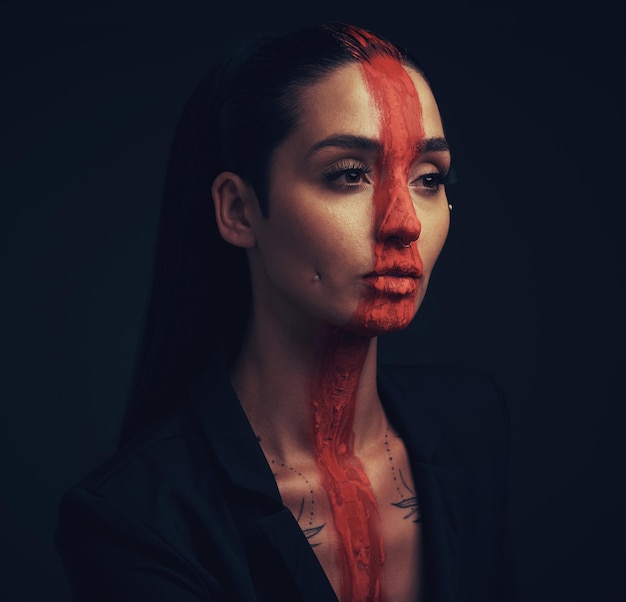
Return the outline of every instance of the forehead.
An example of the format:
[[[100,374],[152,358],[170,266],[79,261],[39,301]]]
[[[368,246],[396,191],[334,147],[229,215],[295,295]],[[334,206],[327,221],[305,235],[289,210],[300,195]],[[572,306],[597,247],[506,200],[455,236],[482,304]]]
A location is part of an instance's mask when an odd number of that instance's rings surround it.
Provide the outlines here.
[[[381,112],[377,106],[373,92],[369,87],[362,67],[358,64],[350,64],[341,67],[314,84],[307,87],[301,94],[300,120],[298,128],[319,139],[332,134],[343,133],[357,133],[361,136],[376,139],[380,138],[381,118]],[[405,69],[418,95],[423,121],[423,133],[425,137],[436,137],[443,136],[443,128],[437,104],[428,84],[418,72],[411,68]],[[389,114],[391,119],[400,112],[414,110],[415,104],[410,102],[408,92],[406,102],[389,108]],[[382,72],[379,81],[383,86],[387,76]]]

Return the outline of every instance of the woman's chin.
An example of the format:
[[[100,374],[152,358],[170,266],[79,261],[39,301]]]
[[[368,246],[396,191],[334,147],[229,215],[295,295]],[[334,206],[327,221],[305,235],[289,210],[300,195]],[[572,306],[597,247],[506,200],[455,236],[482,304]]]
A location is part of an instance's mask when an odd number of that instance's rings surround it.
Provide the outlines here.
[[[400,303],[388,303],[378,306],[372,306],[368,308],[361,307],[352,317],[346,328],[349,331],[362,336],[373,337],[396,332],[406,329],[410,324],[415,316],[417,310],[414,297],[413,299],[407,299]]]

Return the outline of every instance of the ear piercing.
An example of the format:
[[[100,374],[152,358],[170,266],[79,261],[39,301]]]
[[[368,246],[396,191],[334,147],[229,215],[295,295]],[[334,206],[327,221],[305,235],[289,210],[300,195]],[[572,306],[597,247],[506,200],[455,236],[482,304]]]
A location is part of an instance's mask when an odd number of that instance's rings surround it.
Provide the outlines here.
[[[453,207],[453,206],[450,202],[448,205],[449,211],[452,211]]]

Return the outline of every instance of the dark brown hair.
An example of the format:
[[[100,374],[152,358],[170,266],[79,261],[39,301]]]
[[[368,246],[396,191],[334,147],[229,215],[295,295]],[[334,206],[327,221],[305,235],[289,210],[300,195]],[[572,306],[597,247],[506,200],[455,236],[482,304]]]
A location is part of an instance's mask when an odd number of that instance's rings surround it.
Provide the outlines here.
[[[286,35],[268,38],[262,36],[240,46],[217,61],[184,106],[172,144],[163,195],[152,288],[129,401],[123,425],[121,441],[125,441],[141,428],[180,404],[191,378],[218,351],[223,351],[230,361],[236,356],[247,324],[251,294],[245,251],[224,242],[216,227],[210,188],[216,176],[224,170],[234,171],[252,185],[265,215],[271,210],[268,176],[271,155],[299,120],[299,93],[305,88],[345,64],[363,62],[381,54],[392,56],[418,70],[416,63],[400,48],[364,29],[339,23],[308,27]]]

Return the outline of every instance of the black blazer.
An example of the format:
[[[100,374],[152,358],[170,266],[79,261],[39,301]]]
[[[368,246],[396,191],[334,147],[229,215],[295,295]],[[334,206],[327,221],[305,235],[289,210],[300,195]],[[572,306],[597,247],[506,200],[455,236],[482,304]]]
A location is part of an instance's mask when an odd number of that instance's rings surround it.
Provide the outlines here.
[[[189,398],[180,410],[149,428],[62,496],[55,540],[76,602],[144,601],[156,602],[241,601],[336,601],[336,597],[310,545],[290,511],[283,506],[272,472],[223,369],[210,368],[191,388]],[[503,602],[513,600],[512,560],[507,513],[508,418],[504,400],[490,379],[474,371],[446,368],[380,367],[378,388],[389,419],[407,446],[419,500],[424,541],[426,595],[428,602]]]

